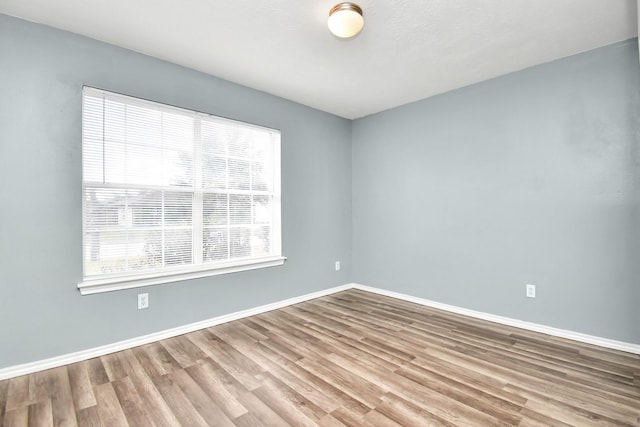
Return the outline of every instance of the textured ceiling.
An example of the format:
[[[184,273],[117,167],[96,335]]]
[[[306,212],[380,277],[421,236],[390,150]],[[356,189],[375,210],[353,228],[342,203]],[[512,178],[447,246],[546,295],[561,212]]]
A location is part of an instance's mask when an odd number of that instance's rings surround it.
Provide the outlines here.
[[[637,0],[356,0],[364,10],[365,28],[358,36],[350,40],[339,39],[329,33],[326,24],[328,12],[336,0],[44,0],[0,0],[0,12],[81,34],[185,66],[341,116],[353,119],[528,67],[637,36]]]

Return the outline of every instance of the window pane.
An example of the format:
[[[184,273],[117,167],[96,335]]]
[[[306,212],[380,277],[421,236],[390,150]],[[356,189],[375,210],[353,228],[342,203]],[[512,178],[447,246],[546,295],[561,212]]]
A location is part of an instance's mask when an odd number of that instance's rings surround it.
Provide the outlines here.
[[[194,118],[188,115],[157,111],[152,108],[126,104],[105,99],[104,105],[94,97],[92,102],[86,100],[83,118],[83,132],[84,142],[90,145],[83,146],[86,176],[99,182],[121,183],[147,185],[192,186],[194,175],[193,171],[194,139]]]
[[[147,227],[157,227],[162,225],[162,193],[158,191],[137,191],[127,190],[127,205],[124,209],[127,216],[127,225],[140,228]]]
[[[143,238],[144,242],[142,251],[141,268],[145,269],[161,267],[163,264],[163,255],[162,234],[161,230],[153,230],[144,234]]]
[[[165,192],[164,196],[165,200],[164,213],[165,226],[174,226],[178,225],[183,226],[191,226],[192,222],[193,197],[192,193],[180,192]]]
[[[251,164],[252,186],[251,190],[260,191],[269,191],[271,187],[271,178],[269,172],[264,163],[258,162],[254,162]]]
[[[270,133],[266,131],[254,129],[252,137],[252,160],[259,162],[267,163],[271,162],[273,147],[273,139]]]
[[[253,198],[253,224],[265,224],[270,223],[272,219],[271,200],[271,196],[265,195],[254,195]]]
[[[84,241],[85,263],[85,275],[107,274],[125,271],[126,265],[126,259],[124,255],[126,252],[126,244],[124,242],[126,238],[126,234],[124,230],[112,230],[108,232],[97,229],[85,233]]]
[[[230,223],[233,224],[244,224],[248,225],[251,224],[251,196],[247,195],[233,195],[229,195],[229,201]]]
[[[162,121],[162,145],[164,149],[180,151],[193,145],[194,137],[194,121],[192,117],[186,115],[163,112],[161,117]]]
[[[118,189],[107,189],[88,187],[84,189],[85,217],[85,232],[90,232],[95,230],[116,229],[124,229],[124,220],[126,200],[126,190]]]
[[[226,127],[219,122],[203,119],[201,126],[201,133],[203,149],[203,153],[206,155],[216,155],[225,156],[227,155],[226,146],[227,138],[225,134]]]
[[[270,230],[271,230],[269,226],[262,226],[254,228],[253,233],[251,244],[253,256],[260,256],[267,255],[271,252],[270,234]]]
[[[112,230],[93,231],[85,236],[85,275],[119,273],[138,270],[148,270],[162,266],[162,257],[161,232],[157,230]]]
[[[124,143],[126,132],[126,109],[125,104],[108,99],[104,101],[104,121],[102,124],[104,127],[104,140]]]
[[[247,227],[234,227],[230,229],[230,258],[246,257],[251,255],[251,229]]]
[[[173,265],[188,264],[192,263],[192,233],[190,229],[182,230],[165,230],[165,265]]]
[[[205,228],[203,231],[203,260],[204,262],[219,260],[224,260],[229,258],[228,231],[226,228]]]
[[[222,157],[207,155],[205,154],[203,158],[203,188],[227,189],[227,162],[226,158]]]
[[[228,156],[240,157],[248,159],[251,155],[252,142],[251,141],[252,133],[251,129],[227,126],[228,144]]]
[[[228,195],[224,194],[210,194],[206,193],[203,197],[203,222],[205,226],[218,225],[226,225],[228,222]]]
[[[126,247],[127,271],[142,271],[162,267],[161,248],[161,231],[158,229],[145,230],[141,228],[136,230],[129,230],[126,237],[127,249]]]
[[[104,169],[98,172],[105,177],[103,182],[122,184],[127,182],[127,175],[126,154],[126,147],[124,143],[120,142],[105,140],[102,160]]]
[[[228,159],[229,189],[240,190],[250,190],[250,162],[245,160]]]
[[[190,193],[136,190],[85,188],[85,213],[87,217],[85,224],[85,275],[149,269],[167,265],[192,263],[191,223],[192,219],[192,194]],[[166,228],[163,239],[162,227]],[[170,229],[170,225],[180,229]]]
[[[162,153],[162,175],[163,173],[162,185],[166,186],[189,187],[194,187],[194,165],[193,152],[186,150],[164,150]]]
[[[83,100],[82,127],[83,141],[92,140],[102,140],[104,128],[103,129],[104,107],[103,98],[84,96]]]
[[[125,105],[125,129],[127,142],[132,145],[147,146],[157,146],[162,134],[162,112],[156,111],[136,105]]]

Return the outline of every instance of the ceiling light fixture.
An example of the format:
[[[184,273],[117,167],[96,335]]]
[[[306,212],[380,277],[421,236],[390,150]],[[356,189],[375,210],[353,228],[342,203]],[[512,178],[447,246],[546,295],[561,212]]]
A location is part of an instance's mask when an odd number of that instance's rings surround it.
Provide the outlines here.
[[[336,36],[342,38],[349,38],[358,34],[362,29],[364,25],[363,13],[361,8],[354,3],[348,2],[343,2],[335,5],[329,12],[328,27],[331,32]]]

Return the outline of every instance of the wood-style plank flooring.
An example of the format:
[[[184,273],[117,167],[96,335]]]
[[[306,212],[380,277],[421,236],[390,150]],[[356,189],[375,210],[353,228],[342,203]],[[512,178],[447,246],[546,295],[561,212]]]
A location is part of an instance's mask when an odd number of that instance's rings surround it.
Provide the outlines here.
[[[640,356],[596,347],[476,320],[361,291],[351,290],[83,362],[0,382],[0,419],[4,426],[288,426],[498,426],[502,425],[543,426],[640,425]]]

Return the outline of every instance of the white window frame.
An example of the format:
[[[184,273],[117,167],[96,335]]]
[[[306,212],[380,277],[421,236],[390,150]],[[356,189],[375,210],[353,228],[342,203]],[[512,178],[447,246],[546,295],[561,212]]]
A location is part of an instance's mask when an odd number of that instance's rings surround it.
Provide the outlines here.
[[[193,190],[194,198],[193,206],[200,208],[200,216],[196,210],[192,215],[192,233],[194,237],[193,264],[167,267],[151,272],[130,272],[87,276],[84,270],[86,252],[85,248],[86,202],[84,195],[85,186],[93,187],[95,183],[86,183],[83,174],[83,214],[83,281],[77,285],[82,295],[86,295],[160,284],[251,270],[282,265],[287,258],[282,255],[281,240],[281,192],[280,131],[273,129],[158,103],[85,86],[83,90],[83,103],[85,94],[109,96],[160,110],[192,114],[196,121],[196,130],[203,118],[246,126],[268,131],[273,135],[273,169],[274,173],[273,192],[273,216],[271,226],[272,255],[202,263],[202,237],[203,225],[201,208],[204,192],[199,184],[197,175],[202,173],[197,169],[201,164],[201,147],[202,143],[198,130],[194,133],[196,178]],[[200,242],[199,249],[196,249],[197,238]],[[83,171],[85,159],[83,155]],[[141,190],[145,186],[139,186]]]

